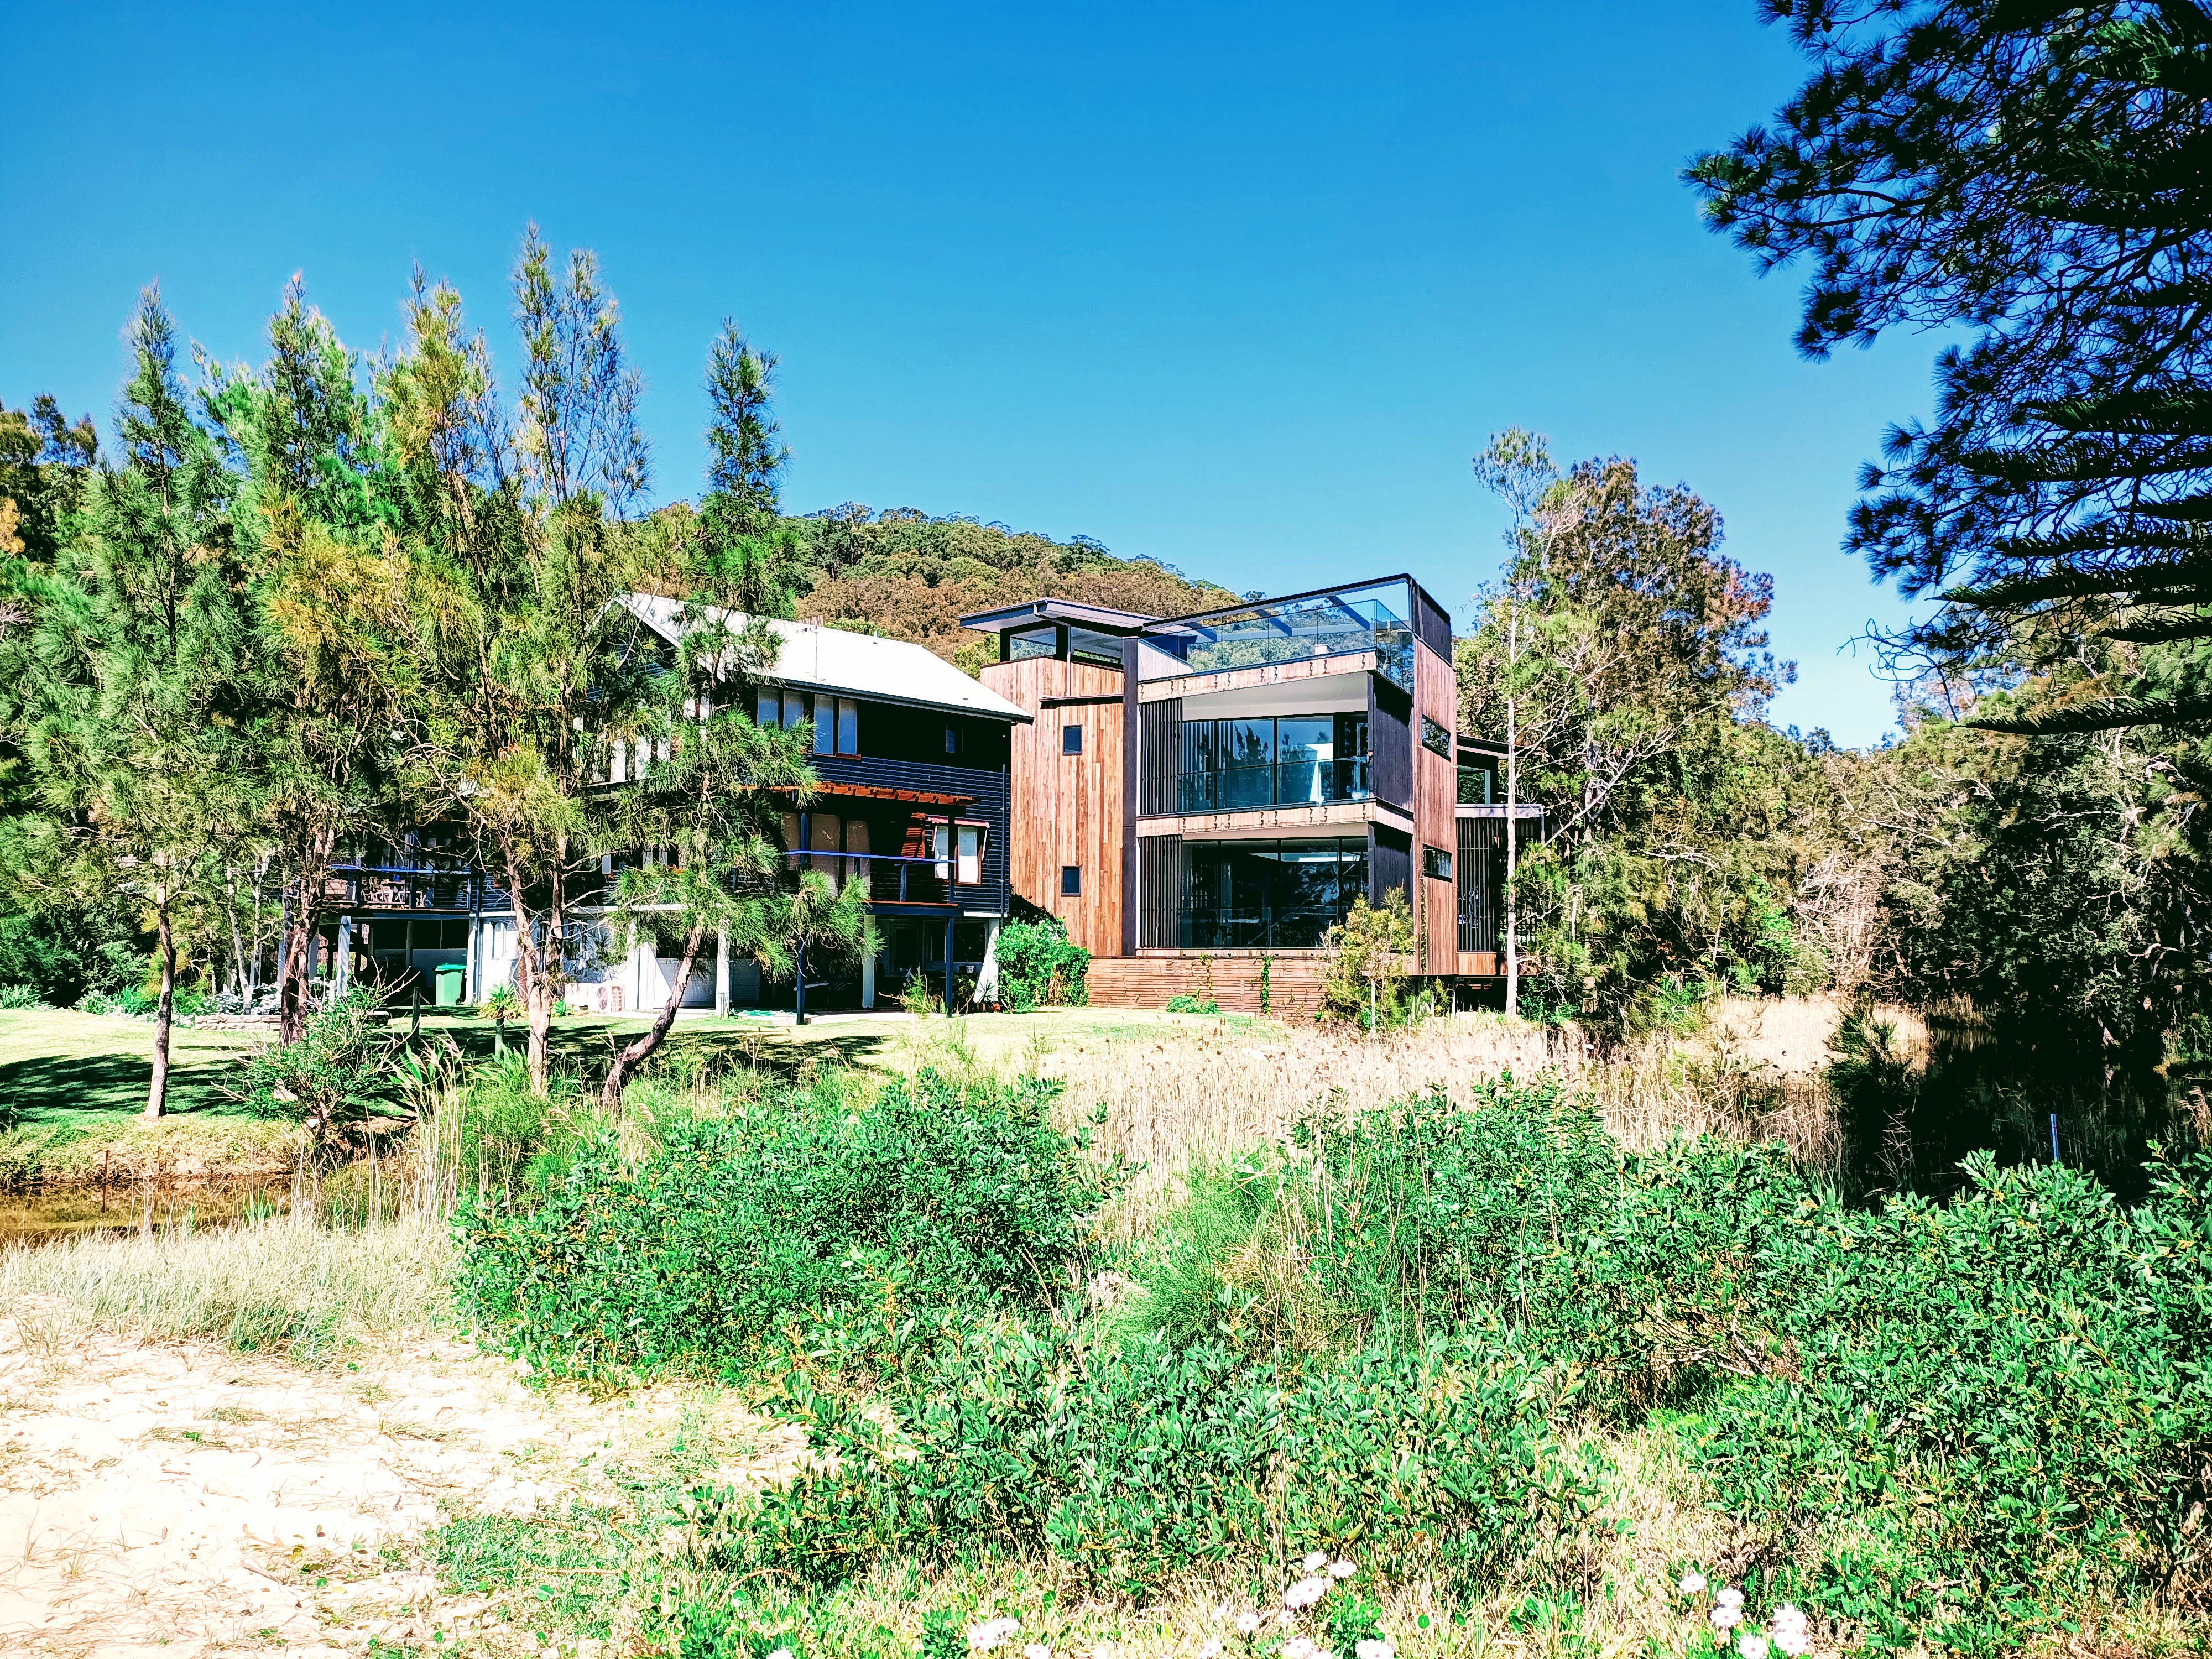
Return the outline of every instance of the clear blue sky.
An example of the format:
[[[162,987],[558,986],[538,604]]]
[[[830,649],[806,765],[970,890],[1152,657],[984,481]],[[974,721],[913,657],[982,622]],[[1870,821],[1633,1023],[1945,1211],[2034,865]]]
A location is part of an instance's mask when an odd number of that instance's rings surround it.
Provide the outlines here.
[[[351,344],[371,350],[393,334],[411,264],[455,282],[508,362],[504,277],[526,222],[599,253],[645,374],[659,497],[696,495],[703,464],[703,356],[723,314],[779,354],[793,509],[855,501],[960,513],[1158,556],[1238,589],[1286,590],[1407,568],[1457,612],[1497,565],[1500,514],[1474,485],[1468,459],[1491,430],[1517,422],[1546,432],[1562,457],[1617,452],[1717,504],[1735,556],[1776,576],[1775,645],[1801,666],[1775,717],[1863,744],[1890,726],[1888,692],[1850,636],[1900,611],[1838,547],[1855,472],[1889,421],[1926,414],[1933,342],[1907,337],[1816,365],[1790,349],[1799,276],[1757,280],[1746,258],[1701,228],[1677,167],[1771,111],[1802,76],[1801,63],[1746,0],[1650,4],[994,7],[970,4],[383,6],[10,6],[0,170],[0,398],[17,407],[44,390],[107,422],[135,291],[155,276],[185,330],[221,357],[258,356],[259,325],[295,270]]]

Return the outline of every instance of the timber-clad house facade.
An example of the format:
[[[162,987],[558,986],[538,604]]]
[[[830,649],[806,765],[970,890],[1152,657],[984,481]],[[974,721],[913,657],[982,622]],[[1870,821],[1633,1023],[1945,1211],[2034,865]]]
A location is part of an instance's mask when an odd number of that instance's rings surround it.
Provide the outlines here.
[[[1435,979],[1489,981],[1498,974],[1497,903],[1506,808],[1497,803],[1500,748],[1461,734],[1449,615],[1412,577],[1401,574],[1164,619],[1052,599],[962,617],[964,627],[998,635],[1000,661],[983,669],[983,683],[1031,718],[1013,732],[1012,878],[1016,900],[1053,912],[1093,955],[1093,999],[1153,1006],[1180,991],[1236,1008],[1291,1010],[1311,1000],[1325,935],[1360,896],[1379,904],[1392,890],[1406,894],[1416,930],[1415,971]]]
[[[865,888],[882,948],[857,968],[764,985],[756,966],[720,953],[678,987],[675,962],[597,925],[587,905],[568,964],[569,1003],[611,1013],[684,1006],[872,1006],[919,972],[939,985],[966,974],[988,995],[996,933],[1009,918],[1050,912],[1092,953],[1092,1000],[1153,1007],[1181,991],[1230,1008],[1292,1012],[1311,1003],[1325,935],[1358,898],[1405,893],[1417,928],[1416,971],[1439,979],[1488,981],[1498,974],[1497,892],[1505,808],[1496,804],[1499,749],[1458,732],[1449,616],[1410,576],[1400,575],[1165,619],[1050,599],[961,618],[1000,643],[979,684],[921,646],[811,623],[773,623],[780,655],[752,710],[762,724],[811,725],[818,793],[783,820],[789,860]],[[399,851],[333,871],[320,949],[336,973],[428,988],[441,967],[471,1003],[513,977],[515,924],[505,893],[421,836]],[[674,601],[633,595],[626,602],[662,644],[673,647],[685,623]],[[652,758],[643,746],[615,745],[603,781],[617,788]]]

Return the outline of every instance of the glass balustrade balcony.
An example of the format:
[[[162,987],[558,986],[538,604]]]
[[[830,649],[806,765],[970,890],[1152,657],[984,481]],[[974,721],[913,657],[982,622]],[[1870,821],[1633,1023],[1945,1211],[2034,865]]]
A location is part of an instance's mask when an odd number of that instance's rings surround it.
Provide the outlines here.
[[[1380,672],[1409,694],[1413,687],[1413,632],[1410,624],[1394,605],[1409,607],[1403,582],[1389,582],[1372,586],[1251,605],[1170,622],[1147,632],[1147,642],[1197,672],[1212,672],[1312,658],[1375,653]]]
[[[1230,811],[1265,807],[1365,800],[1370,798],[1367,756],[1358,756],[1338,760],[1303,760],[1229,766],[1179,773],[1177,779],[1176,809],[1179,812]]]

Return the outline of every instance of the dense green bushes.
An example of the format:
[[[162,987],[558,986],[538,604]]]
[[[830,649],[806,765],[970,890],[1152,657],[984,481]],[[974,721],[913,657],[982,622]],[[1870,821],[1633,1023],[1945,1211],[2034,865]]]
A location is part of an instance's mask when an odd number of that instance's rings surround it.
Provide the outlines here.
[[[1086,976],[1091,952],[1069,942],[1064,922],[1048,915],[1032,922],[1013,922],[1000,929],[994,952],[1000,973],[1000,994],[1006,1008],[1025,1012],[1040,1006],[1085,1006],[1087,1002]]]
[[[551,1372],[612,1374],[683,1365],[739,1374],[795,1342],[841,1345],[859,1357],[896,1355],[915,1319],[949,1307],[992,1310],[1039,1304],[1063,1284],[1083,1238],[1077,1218],[1101,1200],[1098,1171],[1046,1119],[1051,1085],[963,1088],[927,1071],[851,1109],[834,1082],[716,1119],[676,1119],[663,1126],[661,1145],[633,1164],[611,1134],[580,1146],[533,1209],[495,1195],[465,1207],[458,1224],[467,1257],[462,1280],[469,1310],[512,1350]]]
[[[1991,1651],[2113,1600],[2204,1592],[2212,1489],[2212,1157],[2158,1164],[2147,1201],[2130,1209],[2080,1173],[1973,1164],[1958,1199],[1852,1207],[1769,1148],[1678,1142],[1647,1156],[1623,1155],[1587,1103],[1503,1079],[1463,1108],[1434,1097],[1304,1124],[1288,1144],[1195,1172],[1185,1205],[1114,1263],[1127,1278],[1118,1301],[1104,1296],[1083,1221],[1102,1184],[1044,1118],[1042,1088],[961,1090],[929,1074],[855,1109],[829,1091],[671,1130],[661,1151],[627,1168],[610,1145],[586,1146],[534,1213],[489,1206],[465,1220],[476,1310],[518,1350],[558,1370],[705,1364],[778,1380],[782,1406],[833,1458],[763,1495],[695,1494],[702,1558],[714,1571],[835,1585],[888,1559],[1053,1558],[1096,1589],[1144,1595],[1191,1567],[1263,1580],[1283,1547],[1341,1552],[1382,1582],[1429,1577],[1461,1596],[1587,1560],[1611,1473],[1592,1436],[1605,1425],[1672,1433],[1757,1565],[1765,1598],[1804,1603],[1850,1639]]]
[[[1531,1363],[1488,1333],[1355,1350],[1316,1364],[1249,1360],[1216,1343],[1177,1351],[1157,1338],[1091,1350],[1064,1324],[1051,1331],[981,1334],[900,1404],[890,1434],[847,1402],[815,1394],[801,1400],[814,1437],[837,1461],[769,1494],[749,1527],[744,1561],[832,1583],[885,1557],[1048,1553],[1073,1565],[1095,1587],[1142,1595],[1182,1570],[1208,1564],[1251,1570],[1272,1560],[1280,1539],[1349,1553],[1393,1579],[1427,1574],[1462,1589],[1547,1539],[1597,1499],[1601,1463],[1585,1447],[1562,1445],[1553,1425],[1571,1419],[1572,1372]]]

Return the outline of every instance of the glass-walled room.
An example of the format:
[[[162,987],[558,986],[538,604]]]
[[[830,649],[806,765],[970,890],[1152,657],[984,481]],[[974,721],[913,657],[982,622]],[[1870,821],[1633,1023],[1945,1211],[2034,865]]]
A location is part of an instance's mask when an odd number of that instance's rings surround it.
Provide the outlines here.
[[[1188,949],[1309,948],[1320,945],[1328,928],[1341,921],[1367,887],[1367,843],[1364,836],[1358,838],[1182,843],[1182,889],[1177,909],[1177,945]]]
[[[1368,799],[1368,717],[1358,712],[1307,715],[1183,720],[1176,797],[1178,811],[1222,811],[1279,805]]]

